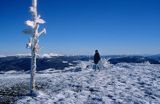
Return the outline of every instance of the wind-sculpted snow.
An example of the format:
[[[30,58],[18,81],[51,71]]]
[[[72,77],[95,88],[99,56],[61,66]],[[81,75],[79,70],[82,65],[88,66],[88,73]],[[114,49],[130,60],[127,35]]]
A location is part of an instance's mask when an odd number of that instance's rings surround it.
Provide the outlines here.
[[[85,63],[86,63],[86,66],[90,65],[86,70],[86,68],[80,69],[83,70],[78,72],[62,71],[56,71],[51,74],[36,74],[36,86],[38,94],[37,97],[33,97],[25,96],[28,92],[29,76],[28,74],[0,74],[0,93],[3,92],[0,96],[0,102],[1,102],[8,97],[8,100],[10,95],[14,94],[16,97],[12,98],[13,104],[159,104],[160,100],[160,65],[155,65],[147,63],[142,64],[138,64],[132,63],[133,64],[124,63],[120,63],[115,65],[109,64],[102,62],[103,66],[100,71],[95,72],[91,68],[91,62],[85,62],[80,63],[78,67],[84,67]]]

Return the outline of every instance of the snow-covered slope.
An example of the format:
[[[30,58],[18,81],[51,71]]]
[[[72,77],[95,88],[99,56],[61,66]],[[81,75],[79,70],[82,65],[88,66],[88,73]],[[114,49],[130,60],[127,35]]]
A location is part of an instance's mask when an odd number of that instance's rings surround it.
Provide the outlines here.
[[[36,80],[38,92],[38,96],[36,97],[23,96],[17,97],[12,98],[15,104],[159,104],[160,100],[160,65],[155,65],[147,63],[141,64],[132,64],[122,63],[114,65],[109,64],[105,63],[105,67],[101,67],[101,71],[94,72],[94,70],[89,67],[86,69],[80,69],[83,71],[75,72],[69,72],[71,71],[63,72],[64,71],[58,72],[54,72],[51,74],[36,74]],[[28,93],[28,89],[29,79],[30,75],[26,74],[12,75],[2,74],[0,77],[0,102],[3,102],[4,99],[7,99],[7,94],[12,95],[24,95]],[[84,67],[85,62],[83,62],[78,65]],[[86,64],[92,66],[90,62],[86,62]]]

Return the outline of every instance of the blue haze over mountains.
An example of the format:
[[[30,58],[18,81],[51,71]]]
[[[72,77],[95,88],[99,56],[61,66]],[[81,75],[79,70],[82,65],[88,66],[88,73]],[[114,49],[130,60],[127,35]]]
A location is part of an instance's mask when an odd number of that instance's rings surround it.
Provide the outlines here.
[[[77,65],[78,63],[82,61],[86,61],[93,60],[93,56],[55,56],[53,57],[48,58],[44,57],[39,57],[37,60],[37,71],[40,71],[45,70],[51,68],[55,69],[56,70],[62,70],[67,67],[73,66],[73,67]],[[5,71],[3,72],[12,70],[19,71],[29,71],[30,69],[30,65],[31,61],[30,56],[9,56],[5,57],[1,57],[0,60],[0,72]],[[108,60],[111,64],[126,63],[142,63],[149,62],[151,64],[160,64],[160,55],[144,56],[133,56],[117,55],[113,55],[111,56],[102,56],[102,58],[108,59]]]

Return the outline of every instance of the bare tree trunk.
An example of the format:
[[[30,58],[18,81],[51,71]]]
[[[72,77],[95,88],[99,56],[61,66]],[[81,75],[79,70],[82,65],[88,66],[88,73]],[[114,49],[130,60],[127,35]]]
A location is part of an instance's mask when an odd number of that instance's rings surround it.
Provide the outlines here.
[[[36,38],[38,31],[38,24],[36,23],[37,13],[37,0],[32,0],[32,5],[35,12],[31,15],[33,15],[33,19],[35,27],[33,30],[32,40],[31,55],[31,72],[30,87],[30,94],[33,95],[35,91],[35,77],[37,65],[36,64],[36,56],[37,58],[36,49],[36,44],[38,44],[37,41],[37,36]]]
[[[31,73],[30,86],[30,93],[32,96],[35,91],[35,80],[36,66],[37,68],[36,63],[36,54],[34,50],[35,50],[33,47],[31,54],[32,54],[31,59]]]

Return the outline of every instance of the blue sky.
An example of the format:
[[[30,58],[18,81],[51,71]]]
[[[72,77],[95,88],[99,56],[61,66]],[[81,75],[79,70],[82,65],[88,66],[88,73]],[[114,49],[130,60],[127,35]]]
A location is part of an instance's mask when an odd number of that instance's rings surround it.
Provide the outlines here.
[[[47,34],[40,38],[40,42],[41,48],[40,53],[47,53],[54,52],[64,54],[93,54],[95,49],[99,50],[101,54],[106,54],[104,55],[113,54],[156,54],[160,53],[160,0],[39,0],[38,10],[42,17],[46,20],[46,24],[43,26],[47,28]],[[1,12],[0,21],[0,54],[10,54],[25,53],[29,53],[29,50],[25,48],[25,45],[28,40],[29,36],[25,35],[20,31],[28,27],[24,25],[24,21],[31,18],[29,11],[29,7],[31,4],[31,0],[1,0],[0,7],[0,14]]]

